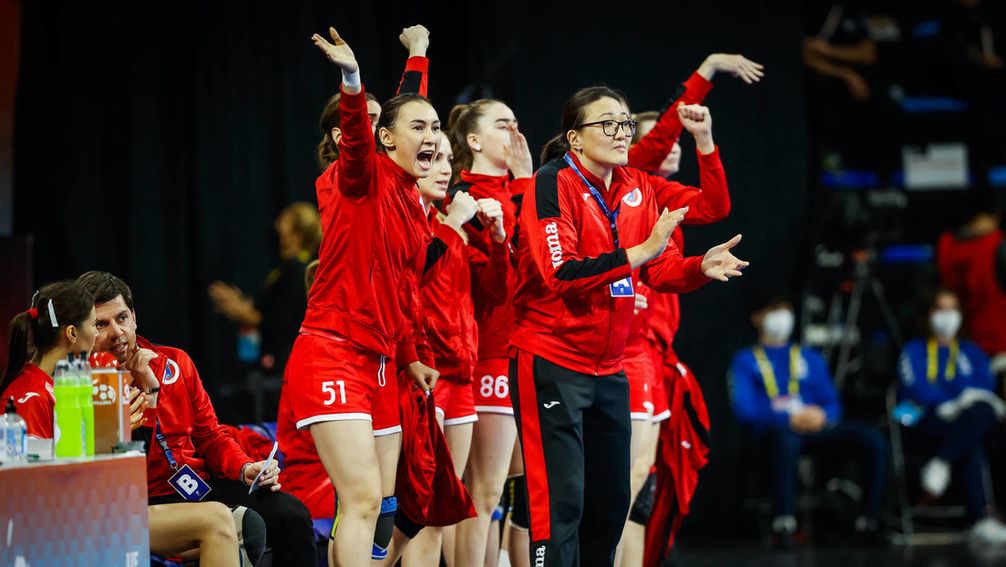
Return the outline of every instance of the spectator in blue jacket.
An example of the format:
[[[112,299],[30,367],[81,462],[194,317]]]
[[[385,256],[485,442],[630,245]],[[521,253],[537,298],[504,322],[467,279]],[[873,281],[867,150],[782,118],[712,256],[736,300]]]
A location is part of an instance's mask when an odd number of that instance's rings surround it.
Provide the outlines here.
[[[772,448],[773,507],[774,511],[773,529],[777,545],[785,547],[791,544],[796,525],[794,514],[797,466],[800,454],[811,453],[840,454],[862,464],[865,483],[863,508],[856,522],[857,531],[873,539],[880,535],[878,523],[886,466],[886,444],[880,433],[867,425],[842,421],[842,408],[825,360],[814,350],[790,341],[795,319],[791,305],[786,299],[773,299],[753,313],[752,322],[759,332],[758,343],[735,354],[730,372],[732,404],[736,420],[750,428],[756,437],[767,438]]]
[[[970,535],[976,542],[1006,545],[1006,526],[990,515],[982,473],[986,457],[982,442],[1006,411],[1003,402],[994,392],[995,380],[986,354],[973,342],[958,337],[962,319],[958,297],[950,290],[939,290],[928,306],[929,337],[912,340],[904,347],[899,360],[899,399],[903,407],[914,407],[915,411],[906,414],[919,417],[902,419],[902,423],[918,431],[934,450],[934,456],[921,468],[920,477],[922,489],[938,499],[944,493],[950,481],[952,469],[955,465],[965,488],[969,515],[975,520]]]

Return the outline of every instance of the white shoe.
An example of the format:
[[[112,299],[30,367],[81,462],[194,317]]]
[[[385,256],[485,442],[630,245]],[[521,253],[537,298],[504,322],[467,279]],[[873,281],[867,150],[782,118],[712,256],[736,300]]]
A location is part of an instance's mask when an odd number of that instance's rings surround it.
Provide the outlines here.
[[[970,530],[969,539],[972,543],[979,544],[1006,546],[1006,525],[994,518],[987,517],[974,524]]]
[[[944,460],[937,458],[933,458],[924,465],[920,471],[921,483],[923,489],[931,495],[937,498],[941,497],[945,492],[950,481],[951,472],[950,465]]]

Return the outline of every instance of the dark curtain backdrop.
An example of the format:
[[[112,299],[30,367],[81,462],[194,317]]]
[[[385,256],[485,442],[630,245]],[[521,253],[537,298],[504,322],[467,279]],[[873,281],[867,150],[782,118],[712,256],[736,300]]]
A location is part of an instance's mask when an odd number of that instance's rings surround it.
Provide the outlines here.
[[[458,97],[492,95],[510,103],[536,151],[557,129],[561,102],[577,87],[602,82],[624,89],[636,110],[659,109],[673,90],[711,51],[741,52],[766,65],[767,79],[753,88],[721,75],[707,102],[714,115],[714,131],[731,184],[734,211],[726,223],[686,230],[687,250],[696,254],[740,231],[746,236],[738,252],[753,263],[745,277],[728,285],[712,284],[686,298],[678,349],[704,385],[714,426],[713,462],[704,472],[690,525],[722,530],[724,514],[737,518],[741,467],[736,461],[738,438],[730,419],[725,376],[731,353],[753,339],[747,316],[752,297],[791,289],[801,262],[798,256],[806,226],[808,194],[800,53],[800,2],[621,2],[592,6],[520,1],[445,5],[392,1],[378,3],[237,1],[137,3],[24,2],[21,66],[17,97],[15,146],[16,232],[34,234],[35,285],[99,268],[124,277],[134,287],[142,335],[190,350],[209,389],[233,379],[234,333],[230,325],[212,312],[204,290],[218,277],[257,292],[275,259],[272,219],[291,200],[313,200],[318,115],[324,102],[337,88],[339,75],[309,41],[310,34],[335,24],[358,54],[366,87],[383,99],[393,93],[406,55],[396,37],[403,26],[422,22],[432,30],[430,93],[443,118]],[[697,182],[692,142],[685,136],[682,181]]]

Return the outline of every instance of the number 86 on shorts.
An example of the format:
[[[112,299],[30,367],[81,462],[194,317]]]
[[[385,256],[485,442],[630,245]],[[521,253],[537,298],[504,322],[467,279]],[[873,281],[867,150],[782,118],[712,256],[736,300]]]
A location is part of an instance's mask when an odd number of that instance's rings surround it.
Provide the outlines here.
[[[508,377],[504,375],[494,377],[490,375],[484,375],[481,379],[480,393],[482,398],[490,398],[494,396],[501,399],[509,399],[509,388]]]

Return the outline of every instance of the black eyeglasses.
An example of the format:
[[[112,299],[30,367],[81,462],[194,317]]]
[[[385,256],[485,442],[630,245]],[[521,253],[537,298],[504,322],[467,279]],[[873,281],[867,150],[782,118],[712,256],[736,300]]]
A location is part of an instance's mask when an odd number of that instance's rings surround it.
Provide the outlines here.
[[[631,137],[635,134],[638,123],[634,120],[629,119],[624,121],[606,120],[581,124],[573,129],[577,129],[585,127],[600,125],[604,134],[611,137],[616,136],[620,127],[627,137]]]

